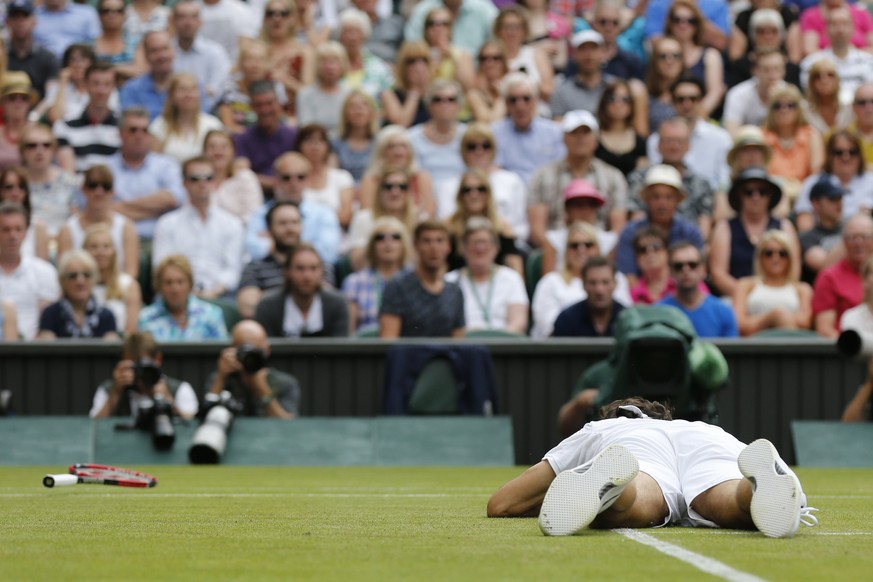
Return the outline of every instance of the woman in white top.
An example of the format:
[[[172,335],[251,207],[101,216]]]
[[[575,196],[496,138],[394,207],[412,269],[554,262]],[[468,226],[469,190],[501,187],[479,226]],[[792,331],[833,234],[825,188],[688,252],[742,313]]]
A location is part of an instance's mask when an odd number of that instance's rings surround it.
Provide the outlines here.
[[[493,24],[494,36],[502,42],[506,49],[509,70],[523,72],[528,75],[537,88],[542,102],[547,103],[554,89],[554,74],[552,66],[546,53],[540,48],[525,44],[529,36],[529,25],[525,11],[520,6],[508,6],[501,9]]]
[[[500,168],[494,163],[497,145],[490,127],[483,123],[473,123],[468,126],[461,139],[460,146],[462,160],[468,169],[479,169],[487,173],[496,206],[498,217],[509,225],[512,233],[517,242],[527,240],[529,229],[527,217],[527,189],[522,179],[515,173]],[[437,204],[437,218],[445,219],[453,215],[456,210],[456,199],[461,177],[439,184],[436,194]]]
[[[366,266],[366,245],[376,221],[384,216],[391,216],[398,219],[406,228],[408,237],[412,235],[417,221],[416,208],[412,200],[411,187],[413,175],[405,169],[388,167],[379,178],[379,189],[373,208],[361,209],[355,215],[349,230],[349,258],[354,270],[358,271]]]
[[[86,229],[83,247],[94,259],[97,265],[98,273],[97,285],[93,288],[93,294],[98,304],[110,310],[114,315],[118,332],[122,334],[129,334],[136,331],[139,314],[142,304],[141,292],[138,282],[131,275],[119,271],[116,257],[117,253],[110,227],[103,223],[96,223]]]
[[[196,77],[190,73],[177,73],[171,78],[162,114],[150,124],[149,131],[153,138],[153,150],[164,153],[181,163],[189,159],[202,155],[204,139],[208,131],[224,129],[223,125],[219,119],[200,110],[200,91]]]
[[[28,183],[25,171],[19,167],[4,168],[0,174],[0,202],[18,204],[24,207],[30,217],[29,226],[21,247],[21,255],[26,256],[36,256],[45,260],[49,260],[49,236],[47,228],[43,221],[32,216]]]
[[[792,274],[792,266],[800,259],[796,256],[795,248],[787,234],[779,230],[768,230],[762,235],[755,252],[755,276],[741,278],[738,282],[734,298],[734,309],[741,336],[749,336],[766,329],[776,328],[785,329],[809,329],[812,321],[812,288],[806,283],[798,281]]]
[[[113,173],[104,165],[97,165],[90,168],[85,172],[82,193],[85,199],[85,206],[75,215],[69,218],[61,229],[58,238],[58,255],[68,250],[82,248],[85,240],[85,234],[89,227],[96,224],[103,224],[107,226],[116,249],[121,249],[116,258],[119,270],[133,277],[138,276],[140,248],[139,239],[133,222],[112,209],[114,194]]]
[[[349,172],[329,165],[332,154],[332,147],[326,128],[317,124],[310,124],[302,127],[299,132],[295,148],[309,161],[311,168],[305,183],[304,198],[311,201],[319,202],[331,208],[337,215],[340,225],[347,229],[351,221],[354,192],[354,180]]]
[[[566,247],[563,254],[563,265],[560,271],[552,271],[543,276],[537,284],[533,295],[532,304],[533,324],[530,335],[537,340],[551,336],[556,318],[567,307],[585,299],[587,295],[582,285],[581,274],[582,268],[589,258],[602,255],[596,228],[591,224],[576,220],[567,228]],[[627,279],[617,271],[616,276],[617,285],[612,298],[624,305],[632,305]]]
[[[203,155],[212,164],[214,175],[212,201],[222,208],[239,217],[245,225],[253,213],[263,205],[263,192],[256,174],[248,168],[237,163],[234,141],[226,130],[212,130],[205,135],[203,147]]]
[[[446,275],[446,280],[458,284],[463,292],[466,330],[485,329],[498,330],[521,335],[526,334],[528,323],[528,311],[529,303],[523,279],[518,273],[508,267],[495,264],[499,243],[498,235],[489,219],[480,216],[471,218],[467,223],[461,242],[464,250],[467,266]]]

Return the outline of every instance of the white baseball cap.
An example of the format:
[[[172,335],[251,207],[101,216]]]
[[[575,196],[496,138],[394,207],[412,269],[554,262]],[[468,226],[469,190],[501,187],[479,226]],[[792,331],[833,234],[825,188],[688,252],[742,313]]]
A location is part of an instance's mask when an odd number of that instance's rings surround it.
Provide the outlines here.
[[[590,112],[586,110],[575,110],[567,113],[562,119],[561,126],[564,133],[570,133],[583,126],[590,128],[595,133],[599,133],[599,125],[594,115]]]
[[[571,40],[571,44],[573,48],[577,48],[585,43],[594,43],[600,46],[604,45],[604,40],[601,34],[596,31],[591,29],[587,29],[574,34]]]

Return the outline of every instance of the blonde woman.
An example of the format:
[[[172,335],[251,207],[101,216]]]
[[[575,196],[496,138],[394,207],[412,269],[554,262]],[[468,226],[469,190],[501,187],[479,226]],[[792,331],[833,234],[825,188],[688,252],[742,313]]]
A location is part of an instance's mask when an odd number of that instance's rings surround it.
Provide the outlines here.
[[[75,249],[62,254],[58,262],[58,276],[62,291],[61,299],[45,308],[40,317],[37,340],[50,340],[60,338],[91,338],[118,339],[115,318],[111,311],[99,304],[93,295],[97,274],[97,264],[89,253],[81,249]]]
[[[407,128],[424,122],[431,118],[424,101],[424,96],[433,77],[430,62],[430,53],[427,44],[422,41],[409,41],[404,43],[399,50],[397,57],[394,87],[383,91],[381,97],[386,121],[390,124],[394,124]]]
[[[467,92],[467,98],[474,120],[484,123],[492,123],[504,118],[506,114],[506,102],[501,93],[501,85],[503,80],[509,72],[508,60],[505,48],[502,43],[496,40],[489,40],[482,45],[477,56],[478,66],[473,85]]]
[[[466,171],[461,178],[456,194],[456,210],[446,221],[451,237],[452,251],[448,258],[449,270],[455,270],[464,266],[466,261],[460,244],[469,220],[474,217],[487,218],[498,236],[498,252],[495,258],[497,263],[511,268],[519,273],[523,273],[523,262],[519,251],[515,243],[515,236],[509,223],[497,216],[497,205],[494,199],[488,174],[480,169],[473,168]]]
[[[472,86],[474,75],[474,69],[470,53],[452,43],[453,16],[446,6],[441,5],[432,9],[425,15],[423,37],[429,48],[431,69],[435,78],[457,81],[465,91]]]
[[[149,131],[153,138],[153,150],[169,155],[181,163],[189,159],[202,155],[204,138],[209,131],[223,129],[223,125],[219,119],[200,110],[200,92],[197,79],[192,73],[177,73],[172,76],[169,84],[166,101],[161,115],[150,124]]]
[[[375,221],[365,249],[366,267],[350,275],[344,280],[342,290],[348,302],[349,310],[350,335],[378,328],[378,315],[385,283],[404,269],[410,261],[412,252],[411,248],[410,231],[404,223],[392,216],[382,216]]]
[[[336,41],[327,41],[317,47],[315,55],[315,81],[299,90],[296,97],[296,111],[299,125],[318,124],[324,126],[333,136],[337,133],[342,105],[349,91],[341,82],[349,67],[348,58],[344,47]]]
[[[297,39],[297,34],[300,28],[300,19],[297,5],[294,0],[270,0],[264,4],[263,22],[259,39],[266,45],[268,51],[266,65],[272,79],[281,82],[293,102],[294,97],[301,88],[313,82],[315,78],[315,66],[313,48]]]
[[[234,134],[240,133],[256,121],[256,116],[251,107],[250,88],[256,82],[268,80],[270,73],[267,66],[268,58],[268,49],[266,44],[260,41],[243,39],[240,43],[240,49],[235,71],[228,80],[218,101],[217,112],[223,124]],[[289,106],[289,102],[284,85],[274,79],[273,83],[278,101],[286,111],[293,110],[293,101]]]
[[[537,340],[551,336],[556,318],[565,308],[586,298],[586,294],[581,281],[582,268],[589,259],[601,255],[597,231],[593,225],[580,221],[569,224],[563,264],[560,270],[547,273],[537,283],[532,300],[532,313],[533,323],[530,335]],[[632,301],[629,294],[628,283],[621,273],[617,273],[617,286],[612,298],[625,305],[631,305]]]
[[[137,280],[130,275],[119,270],[117,257],[118,253],[111,230],[106,224],[98,223],[91,226],[86,230],[82,248],[93,257],[97,268],[96,284],[92,291],[98,304],[104,306],[112,312],[115,318],[118,333],[128,335],[136,331],[139,315],[142,305],[141,289]]]
[[[750,336],[767,329],[809,329],[812,321],[812,288],[807,283],[801,282],[793,274],[799,261],[794,244],[785,232],[778,230],[768,230],[762,236],[756,248],[754,261],[755,275],[739,279],[734,297],[734,309],[741,336]]]
[[[384,216],[391,216],[399,220],[405,227],[407,233],[411,235],[417,222],[417,211],[410,192],[413,179],[413,175],[406,169],[402,167],[387,167],[379,177],[379,191],[372,208],[359,210],[354,216],[349,229],[349,258],[354,269],[359,270],[365,266],[365,252],[366,244],[377,220]]]
[[[112,209],[114,198],[114,180],[111,170],[103,165],[95,165],[85,172],[81,191],[86,203],[78,213],[70,217],[61,229],[58,236],[58,250],[61,254],[68,250],[82,248],[86,233],[90,227],[100,224],[105,225],[112,236],[116,262],[119,270],[135,278],[138,274],[140,254],[140,244],[136,229],[132,221]]]
[[[378,107],[373,99],[365,93],[357,89],[350,92],[343,104],[337,137],[331,142],[339,167],[352,175],[356,186],[359,186],[369,164],[375,144],[375,137],[379,130],[379,114]]]
[[[822,58],[811,65],[806,83],[806,99],[803,103],[805,115],[809,124],[821,134],[826,135],[834,131],[845,129],[855,118],[850,104],[851,98],[845,103],[840,97],[841,90],[839,76],[835,65],[830,59]]]
[[[802,98],[799,90],[792,85],[786,84],[772,90],[764,130],[764,143],[770,147],[772,153],[767,169],[771,176],[781,179],[784,197],[780,206],[773,212],[778,216],[786,216],[791,206],[799,193],[802,182],[809,176],[819,172],[824,164],[825,154],[821,134],[808,124],[801,108]]]
[[[401,167],[411,175],[409,187],[411,198],[416,208],[417,217],[421,219],[434,216],[436,208],[431,177],[428,172],[421,170],[416,162],[412,143],[405,128],[397,125],[389,125],[381,130],[376,139],[375,150],[368,170],[361,182],[360,191],[360,205],[362,209],[372,208],[377,193],[381,185],[381,175],[386,167]]]

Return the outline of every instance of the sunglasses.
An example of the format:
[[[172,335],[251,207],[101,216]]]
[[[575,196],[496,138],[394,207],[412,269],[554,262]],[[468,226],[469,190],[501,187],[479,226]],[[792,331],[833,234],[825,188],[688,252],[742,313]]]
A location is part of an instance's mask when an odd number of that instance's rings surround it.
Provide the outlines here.
[[[284,174],[280,175],[280,179],[285,182],[289,182],[293,179],[299,180],[301,181],[307,178],[307,173],[300,173],[298,174]]]
[[[772,105],[774,110],[780,110],[784,109],[793,110],[797,109],[799,103],[793,102],[777,102]]]
[[[641,255],[659,251],[663,250],[666,247],[661,243],[651,243],[646,245],[642,245],[636,248],[636,253]]]
[[[102,8],[98,11],[100,15],[116,14],[123,14],[126,10],[123,8]]]
[[[504,56],[497,54],[496,55],[490,54],[483,54],[478,57],[479,62],[486,62],[490,61],[499,62],[504,60]]]
[[[193,174],[185,177],[186,181],[196,182],[200,182],[202,181],[207,182],[213,180],[213,174]]]
[[[111,191],[113,186],[110,182],[95,181],[87,181],[84,186],[88,189],[93,189],[101,188],[105,191]]]
[[[490,151],[492,148],[492,144],[489,142],[470,142],[465,145],[466,151],[471,152],[479,150],[486,151]]]
[[[508,104],[513,105],[520,101],[526,103],[532,102],[533,97],[530,95],[525,95],[521,96],[511,96],[507,97]]]
[[[759,187],[745,187],[742,192],[743,196],[748,197],[760,196],[761,197],[769,197],[771,194],[770,190],[765,188]]]
[[[700,95],[676,95],[673,99],[674,103],[679,104],[683,104],[686,102],[696,103],[696,102],[700,101],[701,97]]]
[[[610,103],[623,103],[627,104],[632,102],[631,97],[627,95],[621,96],[611,95],[606,99]]]
[[[390,182],[384,182],[381,187],[386,190],[394,190],[407,191],[409,187],[408,183]]]
[[[459,100],[457,96],[434,96],[431,102],[435,104],[448,103],[455,103]]]
[[[374,235],[374,240],[377,242],[381,242],[389,239],[395,241],[399,241],[403,239],[400,233],[378,233]]]
[[[578,250],[583,247],[590,250],[596,246],[595,242],[588,240],[586,241],[580,241],[572,242],[568,243],[567,247],[573,250]]]
[[[49,150],[52,146],[52,142],[25,142],[25,148],[29,150],[33,150],[37,149],[41,147]]]
[[[671,268],[673,271],[680,272],[684,270],[687,266],[691,270],[695,270],[700,266],[701,262],[699,261],[676,261],[671,264]]]
[[[279,16],[284,18],[290,16],[291,12],[288,10],[265,10],[265,17],[269,18],[271,17],[275,17]]]
[[[869,105],[873,105],[873,98],[870,98],[866,99],[856,99],[853,104],[859,107],[863,107]]]
[[[619,19],[614,19],[600,18],[595,21],[599,26],[603,27],[608,25],[617,26],[619,25]]]
[[[684,17],[675,15],[670,17],[673,24],[684,24],[697,25],[699,20],[695,17]]]
[[[483,185],[477,186],[463,186],[460,190],[461,195],[467,195],[474,192],[482,194],[486,194],[488,191],[487,187]]]
[[[2,98],[6,101],[15,102],[15,101],[26,102],[30,102],[30,96],[26,94],[20,93],[12,93]]]
[[[451,20],[429,20],[431,21],[426,21],[425,26],[428,27],[447,27],[451,25]]]
[[[663,53],[658,53],[658,59],[662,61],[668,61],[679,60],[683,57],[681,53]]]
[[[766,249],[762,251],[762,255],[767,258],[771,258],[775,256],[782,258],[787,258],[789,255],[788,251],[784,249],[775,250],[773,249]]]
[[[64,279],[72,281],[81,278],[79,277],[89,280],[93,277],[93,273],[89,272],[79,271],[72,272],[68,272],[63,275]]]
[[[855,157],[860,154],[860,150],[855,148],[844,149],[840,148],[835,148],[831,150],[833,156],[842,158],[843,157]]]

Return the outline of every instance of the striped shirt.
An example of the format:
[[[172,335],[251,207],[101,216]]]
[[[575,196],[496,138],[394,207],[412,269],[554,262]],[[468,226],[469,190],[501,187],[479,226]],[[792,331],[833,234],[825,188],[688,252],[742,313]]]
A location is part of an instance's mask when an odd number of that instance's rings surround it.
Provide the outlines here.
[[[120,149],[119,120],[112,111],[103,119],[97,122],[92,121],[86,110],[81,116],[75,119],[59,120],[54,123],[52,131],[57,138],[59,147],[70,146],[74,151],[76,172],[80,174],[96,164],[105,164],[112,155]]]

